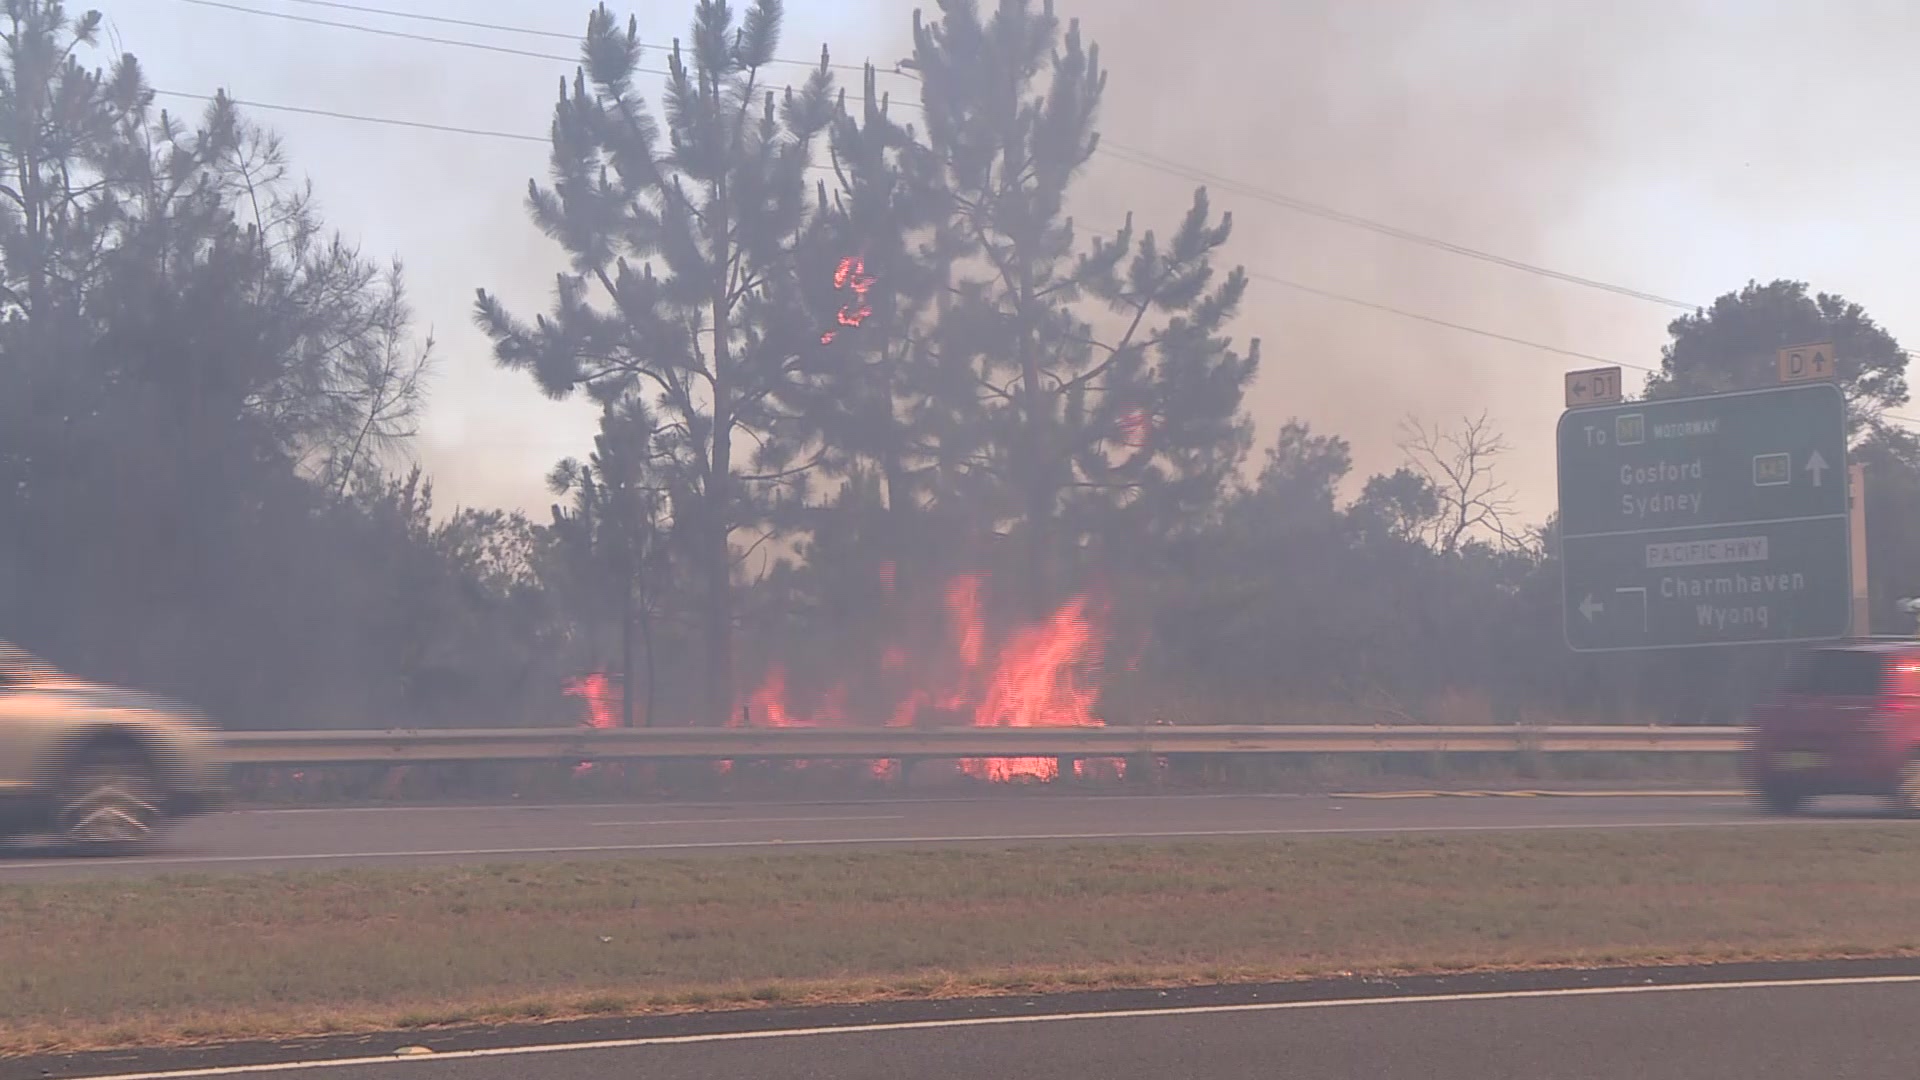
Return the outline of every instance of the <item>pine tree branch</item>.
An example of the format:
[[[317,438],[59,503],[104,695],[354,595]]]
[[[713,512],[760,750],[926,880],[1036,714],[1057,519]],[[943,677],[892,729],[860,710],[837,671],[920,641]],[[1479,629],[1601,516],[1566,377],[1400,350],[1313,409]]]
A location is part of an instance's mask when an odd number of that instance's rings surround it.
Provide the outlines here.
[[[1015,396],[1011,389],[998,386],[985,377],[976,373],[973,377],[978,384],[990,392],[988,396],[1011,402],[1015,400]]]
[[[704,310],[695,306],[689,315],[687,330],[693,361],[686,369],[707,381],[710,390],[714,385],[715,377],[709,364],[707,355],[701,344],[708,334],[704,320]],[[691,398],[688,397],[688,409],[692,408]]]
[[[1138,298],[1132,319],[1119,344],[1112,347],[1106,360],[1089,371],[1069,382],[1067,386],[1084,386],[1091,380],[1105,374],[1131,346],[1132,340],[1151,308],[1160,288],[1180,270],[1185,269],[1189,262],[1167,263],[1150,288],[1142,291]],[[1140,348],[1151,348],[1149,344],[1142,344]]]
[[[838,181],[842,191],[850,195],[853,191],[853,183],[844,170],[842,158],[835,140],[830,139],[828,145],[828,151],[830,170]]]
[[[736,474],[735,479],[744,483],[760,483],[781,481],[810,471],[818,465],[828,451],[824,449],[818,451],[805,463],[769,473],[759,474]]]
[[[755,277],[749,272],[743,270],[736,286],[729,291],[727,302],[730,308],[744,300],[746,297],[766,283],[766,279],[762,277]]]
[[[695,439],[691,430],[692,419],[698,415],[698,411],[693,400],[690,387],[670,369],[659,373],[656,378],[662,387],[662,393],[683,418],[679,425],[689,442],[697,445],[699,440]]]
[[[980,205],[962,196],[954,195],[954,200],[962,212],[960,216],[970,229],[982,252],[998,273],[1005,288],[1016,297],[1020,297],[1021,291],[1013,276],[1012,268],[1004,261],[984,227],[978,219],[982,211]],[[1025,313],[1016,302],[1014,315],[1024,318]]]

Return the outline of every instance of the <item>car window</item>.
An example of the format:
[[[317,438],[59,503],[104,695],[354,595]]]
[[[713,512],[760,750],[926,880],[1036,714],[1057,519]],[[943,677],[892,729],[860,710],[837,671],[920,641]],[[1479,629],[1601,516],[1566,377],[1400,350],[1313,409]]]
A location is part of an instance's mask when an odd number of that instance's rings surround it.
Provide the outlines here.
[[[1888,659],[1879,653],[1844,649],[1813,650],[1798,658],[1791,667],[1781,689],[1790,693],[1847,696],[1877,695],[1888,688]]]

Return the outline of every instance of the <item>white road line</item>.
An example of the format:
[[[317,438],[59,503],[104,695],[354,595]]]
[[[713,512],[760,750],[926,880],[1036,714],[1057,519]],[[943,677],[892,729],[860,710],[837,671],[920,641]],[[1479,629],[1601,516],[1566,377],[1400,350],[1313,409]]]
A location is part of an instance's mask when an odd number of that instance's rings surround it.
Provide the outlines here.
[[[764,1041],[774,1039],[1055,1023],[1071,1021],[1101,1021],[1433,1004],[1462,1004],[1533,999],[1614,997],[1633,995],[1920,984],[1920,974],[1731,982],[1519,990],[1214,1005],[946,1019],[635,1038],[450,1051],[420,1055],[394,1055],[119,1074],[89,1080],[174,1080],[350,1067],[385,1066],[574,1052],[621,1050],[684,1045]]]
[[[1611,790],[1580,791],[1558,790],[1462,790],[1428,790],[1385,792],[1339,792],[1328,795],[1330,799],[1385,800],[1459,798],[1481,799],[1502,798],[1573,799],[1580,798],[1633,799],[1700,799],[1733,800],[1745,798],[1744,792],[1731,790],[1641,791]]]
[[[1377,835],[1552,831],[1777,827],[1860,824],[1851,818],[1822,821],[1753,819],[1709,822],[1689,821],[1604,823],[1600,824],[1562,823],[1442,826],[1377,826],[1111,832],[1008,834],[699,841],[522,848],[413,850],[246,855],[170,856],[0,862],[0,874],[15,870],[182,865],[197,866],[256,863],[282,863],[360,860],[489,857],[504,856],[633,853],[658,851],[744,849],[794,849],[819,847],[925,845],[968,843],[1012,843],[1344,835]]]
[[[866,815],[860,816],[782,817],[747,818],[685,818],[642,820],[589,822],[589,827],[668,826],[739,824],[845,822],[904,820],[906,815]]]

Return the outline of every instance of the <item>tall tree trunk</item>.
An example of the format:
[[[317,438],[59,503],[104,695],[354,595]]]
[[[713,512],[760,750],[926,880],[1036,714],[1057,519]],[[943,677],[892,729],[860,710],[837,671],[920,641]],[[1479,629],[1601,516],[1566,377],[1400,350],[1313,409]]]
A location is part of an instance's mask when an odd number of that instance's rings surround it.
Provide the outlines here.
[[[622,727],[634,728],[635,644],[635,626],[636,618],[633,582],[630,573],[623,582],[623,591],[621,617],[621,639],[622,659],[621,680]]]
[[[708,520],[704,554],[706,679],[705,706],[706,723],[724,725],[730,713],[732,704],[731,563],[727,507],[730,499],[730,451],[717,437],[712,452],[713,474],[709,479],[716,489],[707,499]]]
[[[1027,546],[1028,600],[1033,617],[1041,617],[1053,597],[1050,563],[1053,546],[1056,463],[1052,458],[1053,450],[1049,436],[1052,414],[1042,382],[1034,338],[1035,328],[1027,319],[1033,301],[1031,280],[1023,274],[1017,314],[1023,325],[1020,348],[1023,409],[1026,422],[1026,452],[1028,456],[1025,481],[1028,522]]]
[[[643,596],[638,609],[639,625],[644,666],[645,691],[644,708],[641,715],[642,724],[651,728],[653,719],[656,715],[656,695],[657,673],[652,614],[650,597]]]
[[[713,361],[713,412],[706,507],[709,516],[705,555],[707,683],[706,692],[706,723],[725,726],[731,714],[733,692],[730,528],[733,516],[731,453],[733,375],[730,336],[730,282],[733,263],[725,182],[720,185],[714,248],[714,280],[711,301],[714,340]]]
[[[894,405],[893,356],[883,352],[882,383],[881,395],[885,406],[876,416],[884,429],[880,455],[887,509],[891,520],[899,523],[911,509],[912,497],[903,460],[903,445],[907,441]]]

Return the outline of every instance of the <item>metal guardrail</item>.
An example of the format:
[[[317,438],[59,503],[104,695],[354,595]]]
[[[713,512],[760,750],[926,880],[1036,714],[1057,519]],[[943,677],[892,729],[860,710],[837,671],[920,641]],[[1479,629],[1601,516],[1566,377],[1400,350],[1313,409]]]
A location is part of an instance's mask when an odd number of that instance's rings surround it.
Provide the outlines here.
[[[1553,727],[1157,726],[1146,727],[881,729],[503,729],[347,730],[226,733],[229,760],[236,764],[279,765],[682,759],[879,759],[1048,757],[1085,758],[1145,755],[1323,754],[1340,753],[1732,753],[1745,746],[1745,730],[1735,727],[1557,726]]]

